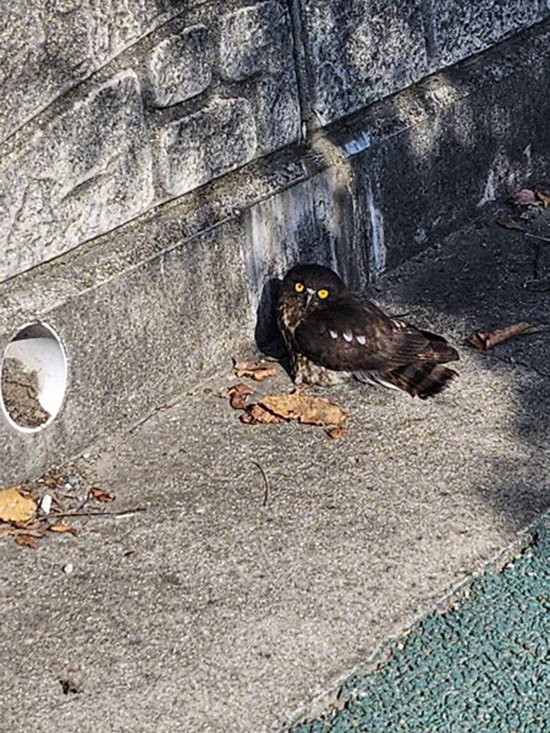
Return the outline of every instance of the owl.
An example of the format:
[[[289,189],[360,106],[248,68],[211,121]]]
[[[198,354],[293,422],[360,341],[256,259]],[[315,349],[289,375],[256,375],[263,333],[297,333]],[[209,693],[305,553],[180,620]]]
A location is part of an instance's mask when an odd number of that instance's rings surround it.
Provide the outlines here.
[[[290,357],[291,374],[296,384],[306,383],[328,386],[353,377],[367,383],[403,390],[412,396],[424,399],[442,391],[458,373],[443,364],[459,359],[458,351],[442,337],[420,329],[401,320],[387,315],[373,303],[350,291],[337,274],[327,267],[314,264],[299,264],[289,270],[284,278],[277,309],[278,323]]]

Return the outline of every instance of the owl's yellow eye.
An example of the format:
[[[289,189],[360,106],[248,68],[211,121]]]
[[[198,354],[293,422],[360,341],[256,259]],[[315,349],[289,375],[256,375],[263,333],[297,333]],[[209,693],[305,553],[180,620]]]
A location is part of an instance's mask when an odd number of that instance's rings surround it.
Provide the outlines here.
[[[296,293],[302,293],[305,289],[305,288],[304,284],[300,282],[296,282],[294,288]]]
[[[329,294],[329,291],[326,289],[320,289],[317,291],[317,295],[321,300],[328,298]]]

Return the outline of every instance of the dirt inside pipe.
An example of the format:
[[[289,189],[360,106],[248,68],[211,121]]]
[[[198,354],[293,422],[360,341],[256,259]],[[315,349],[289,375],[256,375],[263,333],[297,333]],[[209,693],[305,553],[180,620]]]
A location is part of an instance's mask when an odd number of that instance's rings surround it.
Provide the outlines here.
[[[9,357],[3,361],[1,385],[2,395],[5,407],[12,420],[19,426],[29,428],[36,428],[43,424],[49,419],[50,415],[40,404],[38,397],[39,386],[37,372],[26,369],[21,361],[15,358]]]

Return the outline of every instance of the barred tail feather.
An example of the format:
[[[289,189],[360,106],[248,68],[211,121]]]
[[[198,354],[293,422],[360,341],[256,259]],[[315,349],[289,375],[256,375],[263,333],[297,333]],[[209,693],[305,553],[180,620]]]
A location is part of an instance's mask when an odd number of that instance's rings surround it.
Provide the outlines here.
[[[421,399],[425,399],[433,396],[439,393],[446,388],[452,379],[458,376],[457,372],[441,364],[430,362],[417,362],[412,364],[397,368],[384,375],[392,384],[405,391],[414,397],[417,396]]]

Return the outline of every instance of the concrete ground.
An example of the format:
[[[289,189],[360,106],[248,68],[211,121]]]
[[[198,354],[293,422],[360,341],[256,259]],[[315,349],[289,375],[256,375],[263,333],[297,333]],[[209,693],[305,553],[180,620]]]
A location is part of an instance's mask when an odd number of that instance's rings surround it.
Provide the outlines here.
[[[482,353],[461,348],[460,378],[447,393],[430,402],[414,401],[405,394],[353,384],[331,389],[329,395],[349,412],[349,436],[330,441],[322,429],[298,425],[246,426],[216,393],[234,380],[230,365],[220,365],[219,373],[132,430],[96,445],[77,465],[93,480],[117,495],[115,510],[146,508],[146,512],[110,519],[83,519],[78,537],[51,537],[32,552],[4,540],[0,546],[2,731],[152,731],[259,732],[283,729],[307,712],[321,712],[339,686],[381,644],[430,611],[434,603],[515,539],[518,532],[550,507],[550,330],[545,330]],[[376,296],[389,309],[446,334],[459,345],[476,328],[487,330],[522,320],[550,323],[550,246],[494,224],[496,213],[489,212],[485,222],[466,228],[380,282]],[[263,392],[290,388],[286,376],[262,383]],[[82,692],[64,694],[60,680],[72,678]],[[72,575],[61,570],[68,561],[75,565]]]

